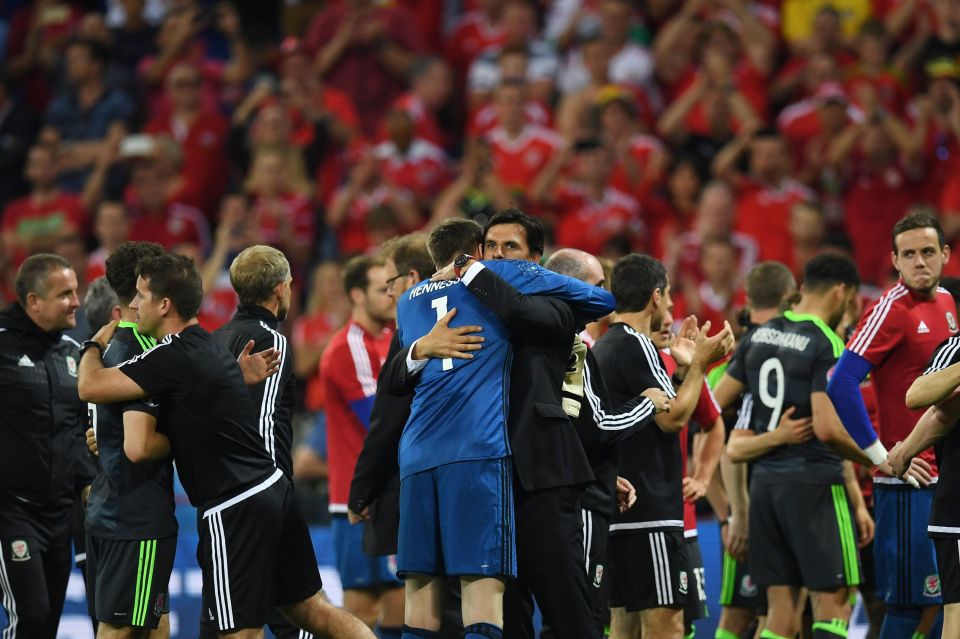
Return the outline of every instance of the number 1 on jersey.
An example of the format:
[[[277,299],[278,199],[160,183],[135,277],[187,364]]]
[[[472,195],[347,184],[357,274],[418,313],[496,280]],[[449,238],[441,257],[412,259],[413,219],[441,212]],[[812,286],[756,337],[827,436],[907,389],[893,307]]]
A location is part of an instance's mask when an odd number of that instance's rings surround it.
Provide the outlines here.
[[[447,304],[448,300],[448,296],[443,296],[432,300],[431,306],[436,310],[437,320],[438,321],[444,317],[448,312]],[[453,366],[452,362],[452,358],[442,358],[442,370],[447,371],[452,370]]]
[[[782,412],[785,393],[785,375],[782,364],[778,358],[770,358],[762,363],[759,373],[759,397],[762,403],[772,410],[767,430],[772,431],[776,429]],[[775,378],[774,385],[776,394],[770,394],[770,379],[771,373]]]

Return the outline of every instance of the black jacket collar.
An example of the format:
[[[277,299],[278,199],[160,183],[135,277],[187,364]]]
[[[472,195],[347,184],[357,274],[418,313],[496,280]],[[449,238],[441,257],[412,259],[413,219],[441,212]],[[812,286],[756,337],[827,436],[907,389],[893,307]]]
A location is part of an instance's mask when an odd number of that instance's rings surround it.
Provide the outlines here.
[[[19,303],[13,303],[6,308],[0,311],[0,321],[10,329],[22,333],[26,336],[39,342],[49,345],[55,344],[61,340],[62,331],[55,331],[47,332],[42,330],[27,314]]]
[[[258,305],[253,305],[241,304],[238,308],[236,315],[236,319],[263,321],[271,328],[277,328],[279,321],[277,317],[270,311],[263,307]]]

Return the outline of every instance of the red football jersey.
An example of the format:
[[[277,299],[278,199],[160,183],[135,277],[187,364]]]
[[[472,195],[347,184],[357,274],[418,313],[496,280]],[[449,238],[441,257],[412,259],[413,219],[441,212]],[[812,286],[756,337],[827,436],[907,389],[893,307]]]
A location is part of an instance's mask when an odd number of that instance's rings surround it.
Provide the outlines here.
[[[709,431],[714,427],[716,420],[721,414],[720,408],[705,379],[696,408],[691,419],[698,424],[703,431]],[[696,514],[695,502],[684,501],[684,537],[697,537]],[[688,441],[688,431],[689,425],[685,425],[679,434],[680,442],[682,475],[687,477]],[[667,373],[672,377],[678,365],[667,348],[660,351]]]
[[[374,155],[383,162],[383,174],[388,183],[406,190],[420,197],[431,200],[437,197],[449,180],[450,173],[446,155],[440,148],[424,139],[415,139],[404,154],[392,141],[385,141],[377,145],[373,151]]]
[[[422,99],[412,92],[408,92],[394,101],[392,108],[402,110],[408,114],[414,125],[416,137],[422,138],[439,147],[444,146],[444,140],[437,117],[429,107],[424,103]],[[387,135],[383,127],[381,127],[380,140],[386,139]]]
[[[236,311],[239,304],[239,299],[230,281],[228,269],[224,268],[217,277],[211,290],[206,291],[198,315],[198,320],[201,326],[209,332],[213,332],[231,320]]]
[[[38,202],[30,195],[10,202],[3,211],[2,229],[4,233],[11,233],[20,238],[29,239],[40,237],[52,237],[56,234],[65,232],[70,229],[86,233],[87,215],[78,196],[67,193],[60,193],[48,202]],[[24,251],[18,249],[11,257],[14,267],[19,266],[29,255]]]
[[[147,241],[160,243],[168,251],[180,244],[195,244],[206,254],[210,245],[209,229],[203,214],[196,208],[176,203],[168,205],[167,210],[157,215],[150,215],[138,210],[135,204],[130,204],[131,216],[129,241]]]
[[[561,138],[552,130],[529,124],[517,138],[511,140],[502,128],[496,128],[488,134],[493,158],[493,170],[496,176],[512,191],[526,192],[534,180],[547,164],[561,143]]]
[[[952,297],[945,289],[939,287],[933,300],[922,298],[909,289],[900,281],[877,300],[864,314],[847,348],[875,366],[871,375],[876,393],[878,409],[876,426],[881,443],[889,450],[910,434],[924,410],[910,410],[905,403],[906,390],[925,369],[932,353],[940,343],[957,332],[956,306]],[[932,449],[927,449],[920,456],[936,468],[935,456]]]
[[[640,172],[637,182],[632,183],[626,169],[620,161],[616,162],[613,167],[610,180],[610,184],[617,189],[631,194],[643,202],[653,188],[662,177],[662,166],[657,175],[651,175],[649,166],[653,155],[664,151],[663,145],[659,139],[651,135],[637,134],[630,142],[628,153]]]
[[[490,133],[499,123],[499,113],[498,108],[495,104],[491,103],[476,109],[469,119],[467,134],[470,138],[482,137]],[[524,116],[527,123],[549,128],[552,126],[552,116],[550,110],[538,101],[530,100],[524,106]]]
[[[379,335],[372,335],[352,320],[333,336],[321,359],[320,372],[324,386],[326,403],[330,513],[346,513],[350,486],[358,456],[368,429],[368,413],[362,419],[355,410],[356,406],[372,400],[376,393],[378,376],[387,354],[393,331],[386,329]]]

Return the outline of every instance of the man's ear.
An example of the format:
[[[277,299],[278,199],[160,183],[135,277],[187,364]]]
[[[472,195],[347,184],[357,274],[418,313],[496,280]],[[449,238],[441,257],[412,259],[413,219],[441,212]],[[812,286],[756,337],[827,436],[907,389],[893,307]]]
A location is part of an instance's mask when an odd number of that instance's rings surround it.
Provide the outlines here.
[[[114,305],[111,310],[111,315],[110,313],[111,320],[115,320],[119,321],[121,319],[122,309],[120,305]]]

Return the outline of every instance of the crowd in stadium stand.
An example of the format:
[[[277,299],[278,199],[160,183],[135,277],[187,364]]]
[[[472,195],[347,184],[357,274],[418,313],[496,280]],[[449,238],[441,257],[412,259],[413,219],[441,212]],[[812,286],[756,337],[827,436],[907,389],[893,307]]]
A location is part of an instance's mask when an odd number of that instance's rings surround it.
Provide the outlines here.
[[[552,247],[568,246],[613,259],[634,251],[648,252],[668,265],[680,317],[692,312],[702,320],[732,319],[743,302],[742,277],[759,260],[780,260],[799,276],[807,260],[825,249],[852,254],[866,283],[878,290],[894,280],[886,237],[895,221],[918,206],[937,211],[951,244],[960,239],[960,6],[956,0],[328,0],[248,1],[164,0],[3,0],[0,4],[0,275],[0,300],[13,301],[12,281],[18,266],[30,254],[51,250],[72,261],[83,285],[102,274],[105,256],[124,240],[152,240],[201,264],[206,294],[200,322],[211,331],[230,319],[237,303],[225,269],[240,249],[263,242],[283,250],[293,265],[298,295],[288,328],[297,350],[297,373],[312,381],[306,407],[322,407],[315,366],[326,339],[345,321],[349,308],[338,284],[338,265],[349,256],[374,251],[383,241],[457,215],[484,222],[495,211],[515,206],[544,219]],[[960,274],[957,259],[944,274]]]

